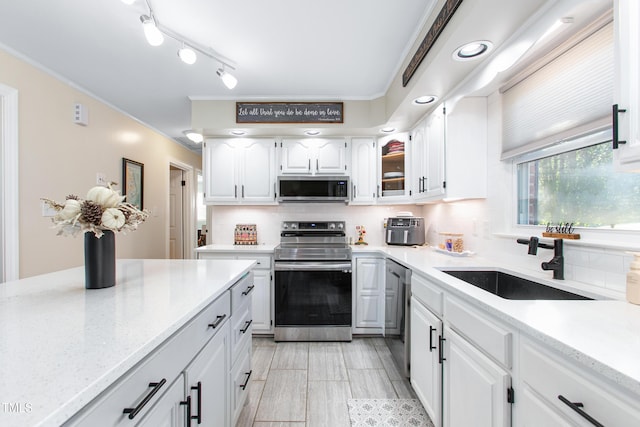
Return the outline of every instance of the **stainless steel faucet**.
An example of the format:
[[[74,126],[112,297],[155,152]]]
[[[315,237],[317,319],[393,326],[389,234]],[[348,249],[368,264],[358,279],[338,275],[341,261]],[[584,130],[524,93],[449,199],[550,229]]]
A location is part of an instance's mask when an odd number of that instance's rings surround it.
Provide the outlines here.
[[[537,237],[532,236],[530,239],[517,239],[517,243],[528,245],[528,254],[533,255],[537,255],[537,248],[554,249],[554,256],[550,261],[541,263],[541,268],[546,271],[549,270],[553,271],[553,278],[559,280],[564,280],[564,268],[563,245],[563,239],[554,239],[554,244],[552,245],[541,243]]]

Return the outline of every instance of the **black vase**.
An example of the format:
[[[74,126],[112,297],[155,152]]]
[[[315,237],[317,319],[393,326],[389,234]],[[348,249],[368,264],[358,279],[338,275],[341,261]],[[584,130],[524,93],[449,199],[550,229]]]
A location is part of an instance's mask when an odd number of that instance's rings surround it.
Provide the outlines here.
[[[84,233],[85,278],[85,289],[99,289],[115,286],[115,235],[112,231],[106,230],[100,238],[97,238],[93,232],[88,232]]]

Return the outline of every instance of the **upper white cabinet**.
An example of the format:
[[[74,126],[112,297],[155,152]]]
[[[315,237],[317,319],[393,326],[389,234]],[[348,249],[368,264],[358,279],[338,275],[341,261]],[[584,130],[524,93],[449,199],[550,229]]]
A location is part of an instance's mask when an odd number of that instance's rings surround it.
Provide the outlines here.
[[[283,139],[280,145],[280,174],[315,175],[344,175],[348,173],[347,156],[347,144],[345,138],[323,139]]]
[[[408,202],[410,194],[409,181],[410,183],[410,157],[408,152],[409,146],[409,133],[399,133],[378,139],[380,166],[379,182],[377,186],[376,193],[379,202],[400,203]]]
[[[256,139],[244,138],[242,139],[207,139],[204,144],[203,151],[204,191],[204,202],[208,204],[275,204],[275,166],[276,142],[272,139]]]
[[[376,143],[373,138],[353,138],[351,141],[351,173],[352,191],[351,204],[374,204],[376,201],[377,164],[376,161]]]
[[[632,0],[616,0],[614,4],[615,10],[614,20],[615,30],[615,46],[616,70],[614,104],[621,110],[626,110],[617,114],[613,111],[614,129],[614,140],[617,127],[617,140],[627,142],[619,145],[614,151],[614,159],[618,170],[640,172],[640,78],[640,29],[637,24],[640,20],[640,3]],[[617,118],[617,126],[614,124]]]

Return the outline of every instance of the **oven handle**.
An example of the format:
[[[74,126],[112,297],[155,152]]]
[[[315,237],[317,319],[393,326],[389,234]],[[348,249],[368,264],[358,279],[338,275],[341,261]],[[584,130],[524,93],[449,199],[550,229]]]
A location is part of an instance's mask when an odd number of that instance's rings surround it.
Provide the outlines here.
[[[352,268],[351,263],[330,263],[308,262],[276,262],[274,262],[274,271],[336,271],[351,272]]]

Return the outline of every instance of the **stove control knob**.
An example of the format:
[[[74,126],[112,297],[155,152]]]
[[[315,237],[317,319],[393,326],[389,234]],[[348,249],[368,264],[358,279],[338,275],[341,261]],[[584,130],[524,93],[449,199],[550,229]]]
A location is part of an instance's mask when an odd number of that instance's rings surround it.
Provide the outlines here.
[[[297,229],[297,223],[291,223],[290,225],[291,229]]]
[[[289,228],[289,224],[285,223],[283,223],[282,227],[285,231],[286,230]]]
[[[336,227],[335,223],[329,223],[328,228],[331,230],[335,229]]]
[[[344,228],[344,224],[342,223],[338,223],[338,229],[342,230]]]

